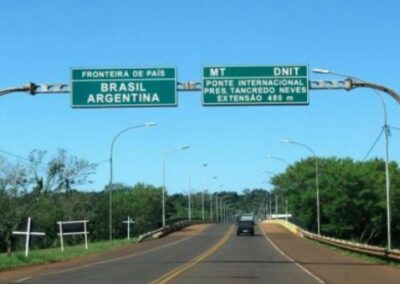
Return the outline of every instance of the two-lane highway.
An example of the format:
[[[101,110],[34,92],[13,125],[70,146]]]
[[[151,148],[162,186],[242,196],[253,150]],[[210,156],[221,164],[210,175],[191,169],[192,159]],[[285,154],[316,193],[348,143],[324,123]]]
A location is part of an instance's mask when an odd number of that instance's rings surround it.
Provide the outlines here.
[[[82,283],[89,284],[94,283],[98,284],[105,283],[183,283],[266,283],[319,283],[316,279],[296,264],[285,257],[270,244],[260,230],[256,228],[256,236],[235,236],[235,226],[229,225],[213,225],[204,231],[189,238],[128,256],[89,264],[79,267],[54,272],[25,279],[22,283],[59,284]]]
[[[174,278],[168,283],[205,283],[209,284],[216,283],[305,283],[322,283],[322,281],[308,271],[303,267],[295,263],[287,257],[281,254],[260,230],[256,227],[255,236],[237,236],[233,233],[224,246],[212,255],[196,265],[191,267]]]
[[[214,244],[218,242],[227,230],[229,226],[211,226],[211,227],[196,235],[179,241],[168,243],[159,247],[155,247],[147,250],[132,254],[126,257],[121,257],[88,264],[84,266],[74,268],[70,268],[31,278],[22,283],[52,284],[57,283],[61,284],[82,283],[88,284],[131,283],[149,283],[181,265],[190,261],[197,256],[201,254]]]

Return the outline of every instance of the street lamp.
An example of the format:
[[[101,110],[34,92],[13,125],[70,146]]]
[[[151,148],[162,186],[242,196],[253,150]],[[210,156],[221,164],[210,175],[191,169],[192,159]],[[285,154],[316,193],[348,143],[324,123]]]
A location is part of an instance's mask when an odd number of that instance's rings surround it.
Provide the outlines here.
[[[188,191],[182,190],[181,191],[182,193],[186,195],[187,195],[188,199],[187,198],[188,202],[187,204],[188,208],[188,212],[190,212],[190,196]]]
[[[188,195],[189,201],[188,218],[190,222],[191,219],[191,195],[192,187],[191,183],[192,171],[190,171],[189,174],[189,191]],[[206,163],[204,163],[198,166],[202,167],[206,167],[209,165]]]
[[[398,95],[392,91],[386,88],[381,89],[380,86],[377,86],[374,84],[369,83],[355,76],[339,72],[332,71],[327,69],[316,68],[311,71],[315,73],[326,74],[330,74],[348,78],[353,79],[364,85],[373,89],[375,94],[379,97],[382,105],[384,117],[384,125],[383,127],[385,135],[385,164],[386,186],[386,195],[387,217],[387,242],[388,250],[392,249],[391,248],[391,220],[390,197],[390,183],[389,160],[389,128],[388,121],[387,108],[384,100],[381,94],[376,90],[380,90],[385,92],[392,96],[397,102],[400,102]]]
[[[162,227],[166,227],[165,210],[165,163],[166,155],[176,152],[181,151],[188,149],[189,149],[189,146],[187,145],[182,147],[168,151],[163,154],[162,163]]]
[[[308,150],[313,154],[315,162],[315,166],[316,184],[316,193],[317,213],[317,230],[319,236],[320,234],[320,209],[319,190],[319,184],[318,161],[317,156],[316,154],[312,148],[304,144],[293,141],[287,140],[288,139],[283,139],[279,142],[287,144],[292,144],[300,146],[307,149]]]
[[[202,219],[204,222],[205,216],[204,200],[204,193],[205,187],[203,184],[202,196],[201,194],[202,198]],[[205,181],[213,179],[217,179],[217,176],[212,176],[214,177],[206,178],[207,179],[203,180],[203,183],[205,183]]]
[[[218,208],[220,208],[220,205],[218,199],[219,199],[218,197],[218,193],[216,193],[215,198],[215,202],[216,220],[218,223],[218,219],[222,220],[221,217],[220,211],[222,211]],[[223,186],[221,183],[219,186],[220,190],[221,190]]]
[[[267,192],[269,193],[269,204],[270,218],[272,218],[272,194],[271,192]],[[277,195],[275,192],[275,214],[278,214],[278,204]],[[276,173],[271,171],[263,171],[266,173],[270,175],[276,175]]]
[[[283,162],[288,166],[289,164],[290,163],[286,160],[280,157],[278,157],[269,155],[267,156],[266,157],[266,158],[276,160]],[[285,208],[286,222],[288,219],[288,212],[287,214],[288,209],[287,207],[288,203],[287,194],[284,195],[286,195],[285,198]]]
[[[115,135],[112,141],[110,149],[110,156],[109,160],[110,168],[109,191],[109,238],[111,242],[113,240],[112,231],[113,227],[112,222],[112,192],[113,172],[113,153],[114,145],[118,137],[119,137],[124,133],[129,130],[142,127],[147,127],[156,126],[156,122],[148,122],[146,123],[128,127],[122,130]]]
[[[285,163],[287,165],[289,165],[288,161],[282,158],[275,156],[270,155],[266,156],[267,159],[271,159],[281,161]]]
[[[270,217],[271,215],[271,199],[270,201],[271,197],[271,194],[268,189],[265,189],[265,219],[269,218],[268,217],[268,210],[270,213]],[[269,182],[267,180],[263,180],[262,183],[268,184]],[[269,201],[269,211],[268,208],[268,199]]]

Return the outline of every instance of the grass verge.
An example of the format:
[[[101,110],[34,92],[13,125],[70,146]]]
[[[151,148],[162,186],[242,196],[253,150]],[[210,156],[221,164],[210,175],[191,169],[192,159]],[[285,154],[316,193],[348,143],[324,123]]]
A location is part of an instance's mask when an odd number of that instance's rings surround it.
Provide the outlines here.
[[[84,245],[69,246],[65,248],[63,253],[60,248],[53,248],[37,250],[33,250],[29,252],[29,256],[25,258],[25,251],[20,251],[14,252],[10,257],[3,253],[0,256],[0,271],[10,270],[22,267],[63,261],[77,257],[99,253],[104,251],[130,244],[137,243],[137,238],[129,240],[114,240],[112,244],[108,241],[104,241],[92,243],[89,243],[88,250],[85,250]]]
[[[385,257],[375,256],[365,254],[344,249],[345,248],[336,247],[336,246],[324,243],[309,239],[308,240],[324,247],[326,247],[335,251],[343,255],[348,256],[362,260],[372,264],[381,265],[385,265],[400,269],[400,261],[398,261],[386,258]]]

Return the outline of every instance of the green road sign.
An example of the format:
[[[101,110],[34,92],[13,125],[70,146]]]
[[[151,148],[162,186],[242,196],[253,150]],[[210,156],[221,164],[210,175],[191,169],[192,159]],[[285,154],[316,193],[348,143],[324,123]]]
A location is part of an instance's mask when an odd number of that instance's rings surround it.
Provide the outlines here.
[[[202,81],[203,87],[202,91],[203,95],[203,106],[233,105],[303,105],[309,103],[308,88],[308,65],[294,65],[292,66],[221,66],[203,67],[202,73],[203,77]]]
[[[114,68],[92,69],[72,69],[71,91],[72,95],[72,107],[98,108],[101,107],[128,107],[157,106],[177,106],[177,98],[176,85],[177,83],[175,67],[152,67],[148,68]]]

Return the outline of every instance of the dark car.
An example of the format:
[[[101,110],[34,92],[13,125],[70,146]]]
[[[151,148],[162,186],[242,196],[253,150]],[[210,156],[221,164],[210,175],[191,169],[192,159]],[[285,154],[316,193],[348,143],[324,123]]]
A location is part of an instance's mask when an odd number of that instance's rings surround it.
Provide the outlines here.
[[[254,221],[250,220],[239,220],[237,226],[237,233],[236,235],[238,236],[242,234],[248,234],[254,236]]]

